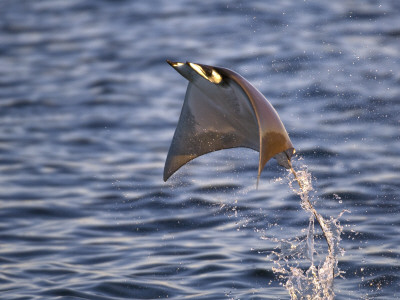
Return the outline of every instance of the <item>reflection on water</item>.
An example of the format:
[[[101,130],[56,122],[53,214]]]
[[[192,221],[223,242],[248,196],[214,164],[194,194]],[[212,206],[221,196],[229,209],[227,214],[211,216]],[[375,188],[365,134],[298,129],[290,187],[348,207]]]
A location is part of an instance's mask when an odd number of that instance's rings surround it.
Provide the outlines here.
[[[304,249],[309,233],[309,212],[300,208],[298,195],[273,179],[286,176],[275,161],[268,162],[256,190],[257,152],[245,149],[227,150],[206,155],[184,167],[164,185],[162,178],[163,166],[179,115],[185,90],[184,80],[172,72],[165,59],[199,62],[229,68],[241,74],[259,89],[277,110],[299,155],[305,158],[314,183],[310,196],[321,216],[336,216],[344,209],[351,210],[339,219],[343,227],[340,244],[346,251],[345,256],[336,255],[344,277],[335,277],[334,284],[335,299],[400,299],[400,140],[399,127],[400,105],[400,71],[399,52],[400,4],[398,0],[376,1],[355,0],[315,1],[228,1],[156,0],[152,1],[76,0],[1,0],[0,8],[0,299],[194,299],[199,300],[231,299],[290,299],[289,294],[276,278],[273,268],[280,267],[265,258],[265,253],[278,252],[274,240],[260,240],[261,234],[284,242],[288,249],[299,240],[302,258],[293,260],[293,266],[307,272],[312,256],[316,270],[326,256],[326,244],[315,222],[314,257]]]

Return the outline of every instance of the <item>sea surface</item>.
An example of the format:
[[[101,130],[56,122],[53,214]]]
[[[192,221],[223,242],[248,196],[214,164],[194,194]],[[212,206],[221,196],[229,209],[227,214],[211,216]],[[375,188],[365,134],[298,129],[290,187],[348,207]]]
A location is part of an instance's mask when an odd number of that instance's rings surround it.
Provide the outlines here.
[[[343,229],[340,245],[346,251],[338,259],[342,276],[334,279],[335,299],[400,299],[400,4],[398,0],[379,1],[347,0],[325,1],[229,1],[153,0],[149,1],[73,0],[0,0],[0,299],[290,299],[284,280],[274,272],[270,252],[282,250],[280,240],[304,239],[310,215],[301,208],[299,196],[289,187],[288,172],[272,160],[266,165],[256,190],[258,153],[248,149],[235,149],[215,152],[196,159],[181,169],[165,184],[162,178],[164,163],[184,99],[187,81],[171,68],[164,60],[187,61],[226,67],[238,72],[256,86],[276,108],[298,153],[293,161],[296,169],[307,168],[313,179],[312,200],[317,211],[328,219],[348,210],[338,219]],[[320,232],[316,226],[318,249],[325,251]]]

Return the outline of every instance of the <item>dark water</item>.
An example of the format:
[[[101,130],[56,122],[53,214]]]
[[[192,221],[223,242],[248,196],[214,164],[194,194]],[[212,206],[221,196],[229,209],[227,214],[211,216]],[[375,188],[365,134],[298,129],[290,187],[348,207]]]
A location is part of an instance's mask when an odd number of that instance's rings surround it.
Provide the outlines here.
[[[336,299],[400,299],[400,1],[390,1],[155,1],[55,0],[39,1],[1,0],[0,9],[0,299],[289,299],[288,294],[272,270],[273,264],[265,256],[278,245],[262,236],[277,238],[303,237],[309,216],[300,208],[299,199],[288,187],[285,172],[272,160],[263,172],[259,188],[255,190],[258,152],[240,149],[212,153],[190,163],[166,184],[162,180],[163,166],[184,97],[187,82],[165,63],[165,59],[196,62],[227,67],[239,72],[263,92],[278,111],[302,160],[294,165],[306,164],[314,177],[315,207],[325,216],[336,216],[344,209],[351,210],[340,219],[344,229],[341,245],[347,253],[339,259],[339,267],[347,273],[335,280]]]

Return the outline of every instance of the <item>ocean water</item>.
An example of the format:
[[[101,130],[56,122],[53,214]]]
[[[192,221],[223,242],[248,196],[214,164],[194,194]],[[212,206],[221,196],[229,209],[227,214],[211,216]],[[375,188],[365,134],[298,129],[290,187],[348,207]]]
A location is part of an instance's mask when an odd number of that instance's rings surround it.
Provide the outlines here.
[[[291,299],[284,282],[274,270],[276,264],[270,253],[284,251],[282,241],[304,240],[308,232],[309,214],[302,209],[299,196],[290,189],[287,171],[271,161],[267,164],[256,189],[258,152],[246,149],[219,151],[196,159],[180,170],[165,184],[162,179],[164,163],[184,98],[187,83],[164,60],[189,61],[226,67],[238,72],[256,86],[276,108],[297,151],[293,166],[298,169],[307,168],[313,179],[312,197],[316,210],[327,219],[347,210],[338,220],[343,228],[340,245],[345,252],[337,261],[343,274],[335,279],[333,289],[337,299],[400,299],[400,2],[396,0],[380,1],[344,0],[330,1],[200,1],[12,0],[0,0],[0,299]],[[315,225],[315,244],[319,254],[326,252],[320,229]],[[306,270],[308,261],[293,261]]]

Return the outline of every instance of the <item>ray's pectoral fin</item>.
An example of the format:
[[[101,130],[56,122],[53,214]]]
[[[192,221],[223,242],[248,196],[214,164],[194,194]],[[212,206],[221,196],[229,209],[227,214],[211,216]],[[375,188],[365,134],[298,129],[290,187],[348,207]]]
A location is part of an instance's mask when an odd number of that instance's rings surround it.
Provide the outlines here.
[[[183,106],[179,120],[170,148],[164,170],[164,179],[165,181],[176,171],[182,166],[191,160],[204,154],[219,150],[238,147],[247,147],[257,150],[259,149],[257,124],[255,117],[249,109],[243,108],[241,112],[232,112],[234,100],[230,104],[226,103],[229,99],[234,99],[238,97],[228,88],[222,88],[217,86],[213,83],[204,81],[197,84],[189,82]]]
[[[248,82],[238,74],[228,69],[197,64],[173,62],[167,61],[170,65],[189,81],[188,87],[180,117],[168,154],[164,170],[164,182],[182,166],[194,158],[213,151],[237,147],[247,147],[260,152],[258,176],[269,159],[275,157],[280,165],[290,169],[290,158],[295,151],[283,125],[274,109],[261,93]]]

